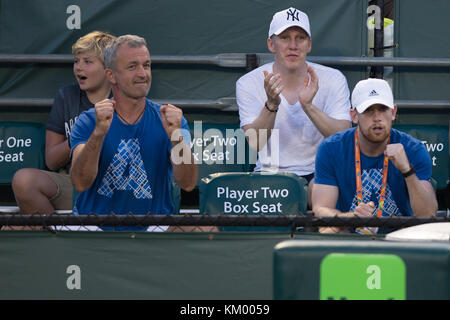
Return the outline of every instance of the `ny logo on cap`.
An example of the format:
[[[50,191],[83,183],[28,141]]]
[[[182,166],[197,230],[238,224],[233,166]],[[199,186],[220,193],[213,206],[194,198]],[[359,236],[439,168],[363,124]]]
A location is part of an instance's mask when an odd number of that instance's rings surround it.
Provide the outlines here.
[[[372,90],[369,94],[369,96],[378,96],[379,94],[374,90]]]
[[[299,12],[295,9],[294,8],[292,12],[292,9],[289,9],[287,12],[287,19],[288,21],[291,16],[292,21],[296,21],[295,20],[299,21]]]

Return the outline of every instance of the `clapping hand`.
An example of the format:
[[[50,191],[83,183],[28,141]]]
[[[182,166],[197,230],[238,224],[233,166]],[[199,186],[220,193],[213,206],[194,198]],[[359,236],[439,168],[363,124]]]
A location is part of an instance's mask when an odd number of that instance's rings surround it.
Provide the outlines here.
[[[309,107],[312,105],[312,101],[319,88],[318,83],[318,79],[317,75],[312,67],[308,66],[307,69],[307,77],[305,77],[304,82],[300,90],[299,94],[298,99],[304,109],[305,108]]]
[[[271,109],[277,109],[281,101],[280,94],[284,88],[280,74],[276,74],[270,73],[264,70],[264,88],[266,92],[267,98],[268,98],[267,103]]]

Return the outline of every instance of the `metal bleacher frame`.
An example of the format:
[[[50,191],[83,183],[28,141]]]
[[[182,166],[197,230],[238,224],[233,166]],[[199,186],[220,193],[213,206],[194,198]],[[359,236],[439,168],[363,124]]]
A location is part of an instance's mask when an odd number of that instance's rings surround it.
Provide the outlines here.
[[[247,72],[274,59],[271,53],[224,53],[214,55],[186,55],[182,56],[168,55],[152,55],[152,64],[195,65],[212,65],[224,68],[242,68]],[[325,65],[338,66],[388,66],[442,68],[450,68],[450,58],[408,58],[396,57],[392,58],[382,57],[350,57],[328,56],[308,56],[307,61]],[[26,65],[26,67],[45,64],[73,64],[73,55],[69,54],[0,54],[0,64],[2,68],[8,65]],[[224,97],[216,100],[155,100],[155,102],[162,104],[170,103],[178,106],[185,110],[194,109],[202,109],[231,112],[237,112],[238,108],[234,97]],[[394,100],[400,110],[421,110],[450,112],[450,100]],[[0,108],[28,107],[43,109],[52,107],[53,98],[0,98]]]
[[[253,67],[259,66],[273,59],[273,55],[268,53],[256,53],[252,54],[240,53],[225,53],[214,55],[183,56],[165,55],[156,55],[152,56],[152,64],[205,65],[213,65],[225,68],[241,68],[249,70]],[[308,61],[325,65],[342,66],[399,66],[445,68],[450,68],[450,58],[397,58],[375,57],[345,57],[323,56],[309,56]],[[52,64],[69,64],[73,63],[73,55],[69,54],[0,54],[0,64]],[[224,111],[237,111],[238,109],[234,98],[227,97],[214,100],[155,100],[159,103],[171,103],[179,106],[184,109],[195,108],[203,108]],[[430,111],[435,110],[450,110],[450,100],[395,100],[396,103],[400,109],[420,109],[425,108]],[[54,99],[31,98],[0,98],[0,107],[23,107],[50,108]],[[254,61],[257,64],[250,66],[250,61]]]

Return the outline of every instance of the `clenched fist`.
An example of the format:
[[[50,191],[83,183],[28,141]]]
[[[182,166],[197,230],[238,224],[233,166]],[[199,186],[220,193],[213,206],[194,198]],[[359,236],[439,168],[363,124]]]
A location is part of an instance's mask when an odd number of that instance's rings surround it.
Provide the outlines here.
[[[106,135],[108,131],[112,121],[114,112],[114,108],[116,103],[114,100],[106,99],[95,104],[95,108],[96,124],[95,129],[99,135]]]
[[[361,203],[355,208],[354,213],[355,216],[364,217],[369,217],[373,216],[373,211],[374,213],[375,206],[374,202],[371,201],[367,203]]]
[[[405,151],[403,145],[399,143],[395,144],[389,144],[387,145],[384,153],[398,170],[402,173],[404,173],[410,170],[410,164]]]
[[[177,141],[177,142],[181,140],[181,133],[175,131],[181,128],[181,124],[183,113],[181,109],[175,106],[168,104],[169,105],[164,105],[160,108],[162,123],[165,130],[168,136],[171,141]],[[177,137],[171,137],[174,133],[179,135],[178,139],[174,139]]]

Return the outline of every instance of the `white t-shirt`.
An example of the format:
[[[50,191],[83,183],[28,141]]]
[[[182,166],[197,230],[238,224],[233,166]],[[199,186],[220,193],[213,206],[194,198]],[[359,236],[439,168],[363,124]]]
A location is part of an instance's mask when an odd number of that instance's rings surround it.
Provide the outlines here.
[[[315,171],[315,157],[318,146],[324,138],[303,110],[299,101],[294,105],[290,105],[281,93],[281,102],[276,116],[273,133],[265,146],[259,153],[255,171],[290,172],[301,176],[310,174]],[[350,94],[345,76],[339,70],[313,63],[307,62],[315,71],[319,80],[319,88],[312,102],[316,107],[332,118],[343,120],[351,120],[349,112],[350,108]],[[236,83],[236,98],[239,109],[240,125],[242,127],[252,123],[258,116],[267,100],[267,96],[264,87],[264,71],[273,72],[273,61],[260,67],[242,76]]]

